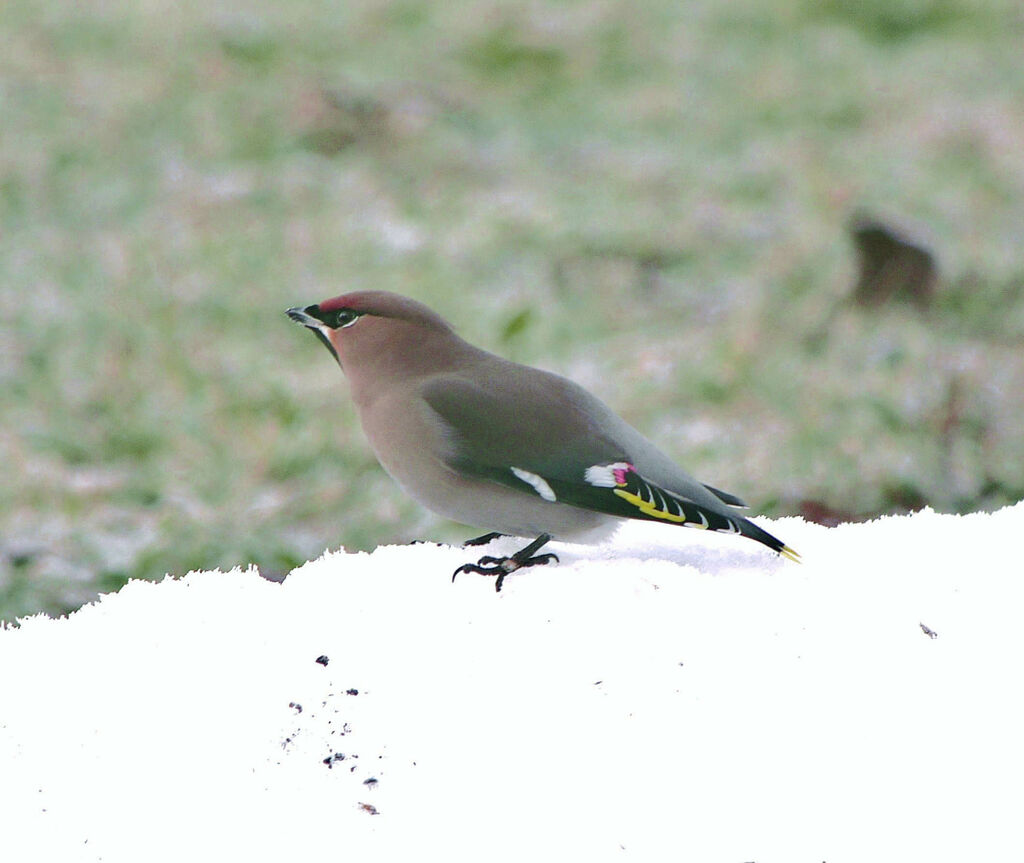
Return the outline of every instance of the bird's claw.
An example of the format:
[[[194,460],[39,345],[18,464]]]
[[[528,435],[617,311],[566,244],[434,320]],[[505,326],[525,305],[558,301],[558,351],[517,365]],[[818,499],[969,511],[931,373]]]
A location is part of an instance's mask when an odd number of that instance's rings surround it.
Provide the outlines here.
[[[545,565],[551,562],[558,562],[558,556],[552,553],[523,557],[518,554],[506,557],[482,556],[476,564],[470,563],[464,564],[455,570],[452,577],[453,583],[459,574],[464,572],[497,577],[495,585],[496,592],[500,592],[504,579],[507,575],[520,569],[537,565]]]

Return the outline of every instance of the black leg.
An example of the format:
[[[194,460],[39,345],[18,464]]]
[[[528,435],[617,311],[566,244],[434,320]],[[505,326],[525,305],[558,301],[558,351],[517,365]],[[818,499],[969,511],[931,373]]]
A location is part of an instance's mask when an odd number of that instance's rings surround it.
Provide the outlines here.
[[[538,555],[534,554],[552,538],[549,534],[541,534],[538,538],[522,549],[509,557],[500,557],[485,556],[480,558],[476,564],[466,563],[454,571],[452,578],[453,582],[458,574],[465,572],[486,575],[493,575],[497,576],[495,587],[500,592],[505,576],[519,569],[536,565],[543,565],[553,561],[558,561],[557,556],[551,553]]]
[[[490,532],[483,535],[467,540],[463,543],[463,547],[468,547],[472,546],[485,545],[496,539],[508,535],[498,532]]]

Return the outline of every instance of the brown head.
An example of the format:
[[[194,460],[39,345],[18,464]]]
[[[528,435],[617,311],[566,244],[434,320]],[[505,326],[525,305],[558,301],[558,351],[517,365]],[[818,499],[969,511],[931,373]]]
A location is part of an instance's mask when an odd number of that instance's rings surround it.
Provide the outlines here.
[[[476,349],[461,339],[442,318],[422,303],[397,294],[381,291],[363,291],[345,294],[304,308],[287,309],[288,317],[312,330],[331,352],[351,382],[358,398],[360,389],[371,384],[377,386],[449,368]]]

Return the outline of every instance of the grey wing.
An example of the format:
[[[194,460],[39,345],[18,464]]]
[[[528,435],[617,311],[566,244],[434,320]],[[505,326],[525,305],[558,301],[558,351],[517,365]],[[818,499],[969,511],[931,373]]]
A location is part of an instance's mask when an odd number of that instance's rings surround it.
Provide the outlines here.
[[[428,383],[423,392],[425,400],[444,425],[449,438],[451,465],[464,473],[491,480],[521,491],[532,485],[566,503],[625,517],[638,517],[635,509],[624,509],[620,498],[593,482],[595,469],[621,463],[677,498],[723,515],[741,502],[736,497],[702,485],[673,462],[652,443],[600,401],[569,380],[553,374],[495,359],[470,376],[444,375]]]
[[[515,486],[517,482],[512,468],[542,476],[567,480],[582,479],[587,466],[626,459],[629,454],[602,429],[589,401],[598,402],[570,381],[541,371],[510,363],[491,375],[469,378],[453,375],[439,377],[428,383],[422,392],[425,401],[443,423],[450,446],[449,459],[452,465],[465,472]]]
[[[445,376],[426,385],[422,396],[443,424],[449,444],[448,462],[457,470],[543,499],[622,518],[642,519],[747,536],[791,557],[794,553],[775,537],[732,511],[730,503],[673,465],[660,451],[592,396],[563,378],[510,364],[483,385],[480,377]]]

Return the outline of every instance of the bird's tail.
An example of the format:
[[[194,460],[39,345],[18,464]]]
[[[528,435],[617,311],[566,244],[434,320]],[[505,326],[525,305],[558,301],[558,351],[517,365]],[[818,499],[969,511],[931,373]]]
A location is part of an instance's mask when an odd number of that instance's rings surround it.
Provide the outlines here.
[[[740,534],[763,544],[790,560],[797,563],[802,563],[800,554],[773,535],[747,519],[735,518],[731,519],[738,527]]]

